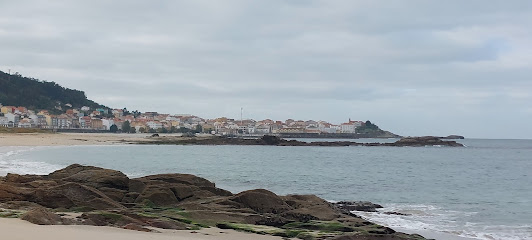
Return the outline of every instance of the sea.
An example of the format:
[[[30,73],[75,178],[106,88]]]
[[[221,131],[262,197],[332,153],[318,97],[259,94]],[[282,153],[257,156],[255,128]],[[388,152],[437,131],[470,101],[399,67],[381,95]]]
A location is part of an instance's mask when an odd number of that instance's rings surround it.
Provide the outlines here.
[[[74,163],[97,166],[119,170],[132,177],[163,173],[190,173],[206,178],[216,183],[218,187],[237,193],[249,189],[264,188],[281,195],[292,194],[314,194],[330,201],[369,201],[383,205],[384,209],[374,213],[355,212],[364,218],[401,231],[425,233],[438,239],[464,239],[515,240],[532,239],[532,140],[463,139],[457,141],[467,146],[463,148],[433,146],[429,147],[365,147],[361,146],[331,147],[220,146],[126,145],[102,146],[0,147],[0,175],[10,173],[29,174],[46,174]],[[397,139],[355,139],[360,142],[392,142]],[[400,212],[408,215],[388,215],[383,212]],[[313,141],[317,139],[299,139],[303,141]]]

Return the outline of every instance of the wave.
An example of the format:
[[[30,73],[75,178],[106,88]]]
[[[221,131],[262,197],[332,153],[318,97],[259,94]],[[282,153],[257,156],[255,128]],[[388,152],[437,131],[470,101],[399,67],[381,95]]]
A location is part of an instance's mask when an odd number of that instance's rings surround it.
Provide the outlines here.
[[[32,161],[25,159],[24,153],[26,153],[37,149],[40,147],[0,147],[0,176],[4,176],[8,173],[25,174],[48,174],[65,166],[61,166],[39,161]]]
[[[413,232],[431,232],[450,235],[470,239],[495,240],[519,240],[532,239],[532,225],[519,225],[515,226],[507,225],[487,225],[478,223],[466,222],[462,221],[478,213],[474,212],[463,212],[450,210],[432,205],[417,205],[391,204],[383,208],[378,210],[378,212],[367,212],[353,211],[353,213],[362,217],[367,220],[375,222],[391,228],[401,229]],[[395,212],[407,215],[386,214],[386,212]]]

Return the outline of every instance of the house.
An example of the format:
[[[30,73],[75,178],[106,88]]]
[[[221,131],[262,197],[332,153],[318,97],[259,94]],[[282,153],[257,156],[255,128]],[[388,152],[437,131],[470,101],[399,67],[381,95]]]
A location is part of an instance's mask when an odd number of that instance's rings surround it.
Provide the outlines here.
[[[115,122],[111,119],[101,119],[104,131],[105,130],[110,130],[110,128],[114,123]]]
[[[9,122],[7,118],[8,117],[0,117],[0,127],[7,127],[9,126]]]
[[[121,109],[113,109],[112,112],[113,115],[118,118],[123,116],[123,110]]]
[[[98,108],[94,111],[97,111],[101,113],[101,115],[108,114],[108,110],[106,109],[100,108]]]
[[[0,108],[0,112],[5,114],[10,113],[14,113],[16,108],[17,107],[11,106],[4,106]]]
[[[51,118],[52,122],[52,127],[55,128],[63,129],[70,128],[71,123],[70,123],[68,118],[66,116],[60,115],[62,116],[55,116]]]
[[[163,128],[163,124],[159,122],[151,121],[150,121],[145,124],[151,129],[159,129]]]
[[[31,128],[32,126],[32,124],[31,119],[26,118],[22,119],[18,124],[18,127],[21,128]]]
[[[277,132],[278,133],[305,133],[305,128],[299,127],[283,127],[285,128],[278,129]]]
[[[360,121],[351,121],[351,119],[349,119],[349,122],[341,124],[340,127],[340,132],[343,133],[356,133],[356,128],[362,126],[363,123]]]
[[[92,118],[94,119],[91,119],[90,127],[93,129],[102,130],[106,129],[104,128],[102,120],[97,118]]]
[[[44,128],[42,127],[47,127],[48,125],[47,120],[47,116],[43,115],[36,115],[37,117],[37,127]]]
[[[258,125],[255,129],[255,133],[262,134],[270,134],[272,132],[271,125],[267,124],[260,124],[262,125]]]
[[[28,109],[24,107],[18,107],[14,109],[14,111],[15,113],[24,114],[28,113]]]
[[[5,113],[4,116],[5,117],[7,118],[8,122],[11,122],[12,123],[12,127],[16,127],[17,126],[19,121],[20,121],[20,116],[12,113]]]
[[[91,124],[92,118],[88,116],[84,116],[84,117],[79,118],[80,128],[90,128],[91,126]]]

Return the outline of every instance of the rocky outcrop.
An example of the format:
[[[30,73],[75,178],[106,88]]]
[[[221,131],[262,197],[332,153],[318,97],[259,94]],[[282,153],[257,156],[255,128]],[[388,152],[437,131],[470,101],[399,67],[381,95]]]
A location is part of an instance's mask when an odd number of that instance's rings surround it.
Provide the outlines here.
[[[340,209],[344,210],[348,212],[353,211],[376,212],[378,208],[384,208],[380,205],[365,201],[350,201],[352,202],[346,201],[340,201],[332,204],[334,205]]]
[[[46,225],[57,224],[77,224],[101,226],[110,226],[140,231],[151,231],[155,228],[179,230],[200,228],[206,226],[220,226],[259,233],[288,237],[296,237],[304,239],[328,239],[341,236],[347,239],[418,239],[369,222],[350,213],[351,210],[365,210],[370,211],[379,205],[362,202],[344,202],[333,204],[313,195],[297,195],[279,196],[272,192],[264,189],[249,190],[236,194],[216,187],[214,183],[206,179],[188,174],[160,174],[131,179],[119,171],[75,164],[47,175],[23,175],[11,174],[0,179],[0,208],[16,209],[17,213],[24,212],[22,219],[38,224]],[[65,212],[80,212],[75,216],[66,217]],[[264,232],[265,227],[254,229],[256,225],[268,225],[268,232]],[[275,138],[267,141],[276,142]]]
[[[454,141],[444,141],[437,137],[409,137],[403,138],[393,143],[361,143],[350,141],[345,141],[305,142],[294,140],[286,140],[276,136],[266,135],[261,138],[257,139],[229,138],[223,137],[199,138],[177,138],[165,137],[154,140],[143,142],[138,142],[138,144],[158,144],[181,145],[259,145],[282,146],[326,146],[331,147],[354,146],[382,146],[405,147],[440,146],[459,147],[463,147],[463,145]]]
[[[45,208],[39,207],[38,207],[29,211],[22,215],[21,219],[35,224],[42,225],[60,225],[64,222],[62,218],[58,215],[52,212]]]
[[[242,204],[239,206],[249,208],[259,213],[272,213],[277,214],[285,212],[291,209],[289,205],[284,202],[281,198],[272,192],[264,189],[258,189],[254,190],[250,190],[242,192],[228,199],[230,200]]]
[[[444,137],[440,137],[440,139],[465,139],[465,138],[464,136],[456,135],[451,135]]]
[[[411,137],[403,138],[399,140],[392,144],[394,146],[408,146],[412,147],[433,146],[440,146],[459,147],[463,147],[463,145],[454,141],[444,141],[442,140],[438,137],[428,136],[424,136],[426,137]]]

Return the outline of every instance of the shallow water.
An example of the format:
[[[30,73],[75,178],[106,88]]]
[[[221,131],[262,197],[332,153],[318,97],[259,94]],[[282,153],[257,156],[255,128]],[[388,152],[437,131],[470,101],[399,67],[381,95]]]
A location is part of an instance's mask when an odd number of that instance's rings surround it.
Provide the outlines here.
[[[219,187],[235,192],[255,188],[265,188],[280,194],[314,194],[329,200],[366,200],[382,204],[387,208],[383,211],[394,211],[412,214],[409,216],[391,216],[380,213],[362,214],[367,218],[389,226],[405,229],[429,231],[481,239],[532,239],[532,140],[492,140],[468,139],[459,141],[465,144],[467,148],[427,147],[283,147],[261,146],[90,146],[50,147],[22,148],[18,147],[0,147],[0,175],[9,172],[44,174],[73,163],[99,166],[120,170],[133,177],[152,174],[177,172],[195,174],[216,182]]]

